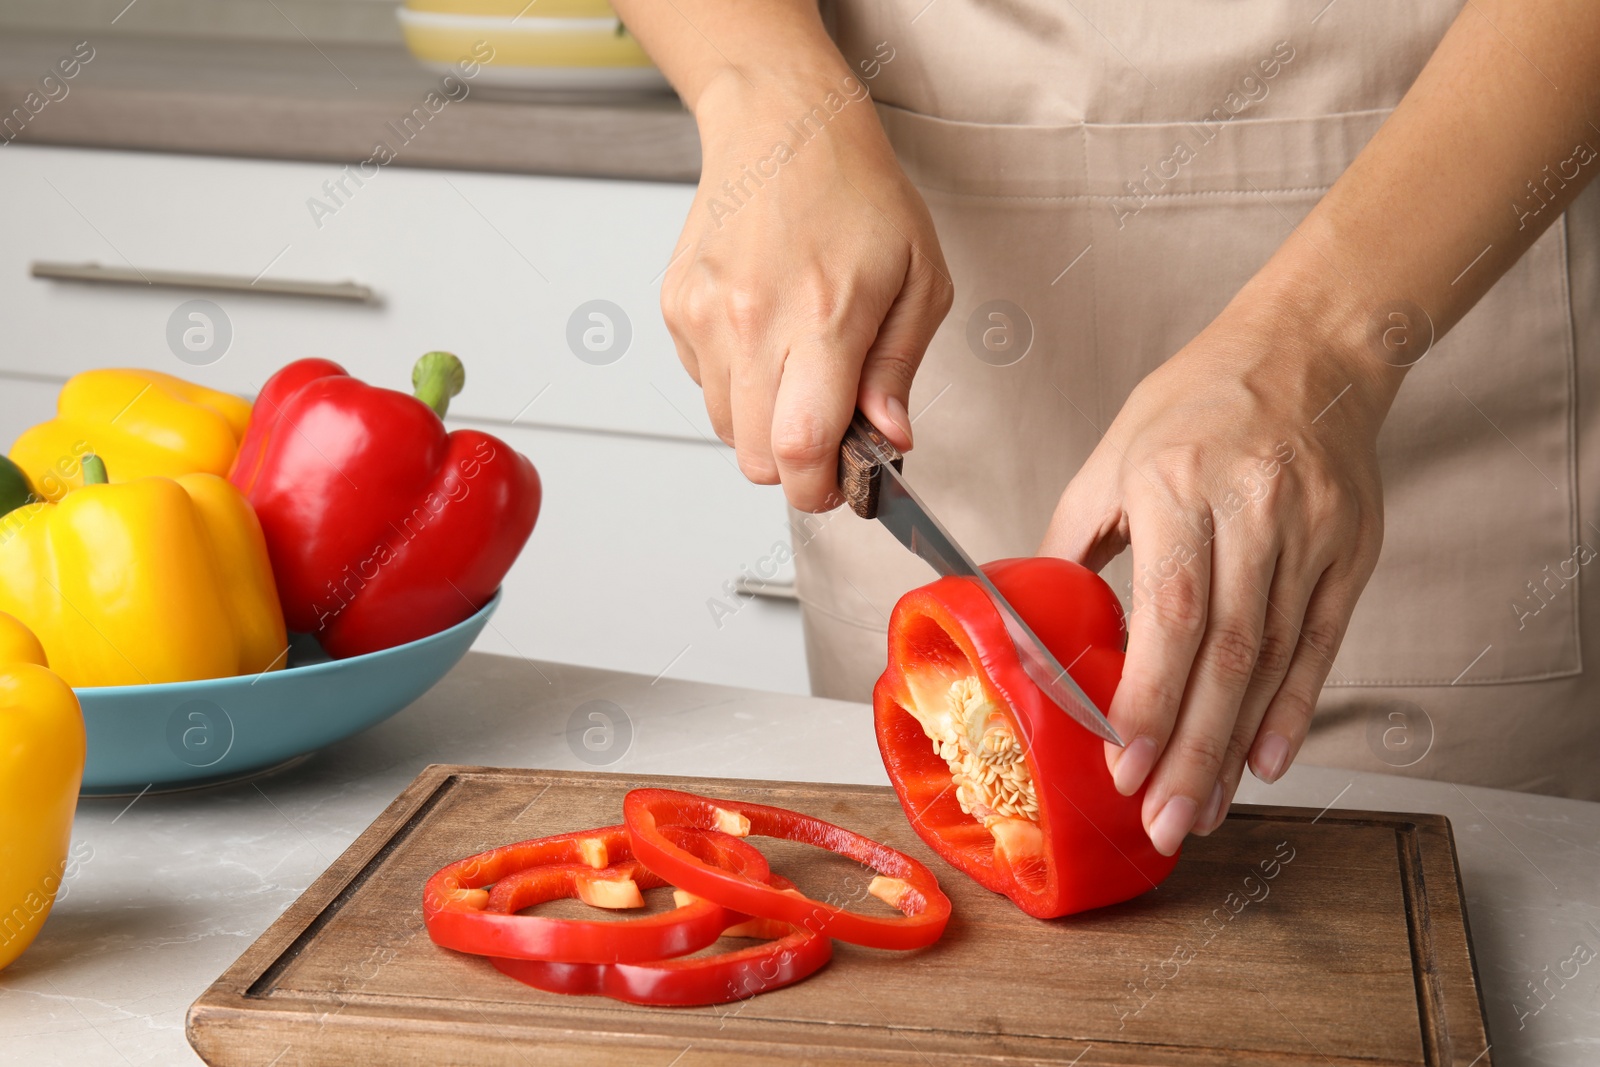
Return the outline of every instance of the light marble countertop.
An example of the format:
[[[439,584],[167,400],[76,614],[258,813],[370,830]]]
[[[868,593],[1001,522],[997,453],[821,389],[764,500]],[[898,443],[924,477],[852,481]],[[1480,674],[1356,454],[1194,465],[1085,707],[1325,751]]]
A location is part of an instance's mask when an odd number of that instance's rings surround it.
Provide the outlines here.
[[[434,762],[885,784],[866,706],[473,654],[424,699],[385,723],[273,777],[199,792],[80,801],[73,837],[74,872],[38,941],[0,977],[0,1063],[118,1065],[200,1063],[183,1036],[188,1006],[357,836],[423,767]],[[1600,1064],[1600,966],[1583,966],[1543,1002],[1532,995],[1529,979],[1559,972],[1579,944],[1600,953],[1600,805],[1324,768],[1297,767],[1274,788],[1247,780],[1240,802],[1442,813],[1453,822],[1497,1066]],[[596,754],[568,742],[568,723],[581,704],[609,700],[630,727],[611,752]]]

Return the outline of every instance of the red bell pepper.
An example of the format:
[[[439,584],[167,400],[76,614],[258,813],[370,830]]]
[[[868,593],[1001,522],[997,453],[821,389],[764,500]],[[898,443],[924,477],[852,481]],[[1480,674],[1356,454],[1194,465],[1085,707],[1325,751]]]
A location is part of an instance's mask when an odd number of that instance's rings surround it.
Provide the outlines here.
[[[785,926],[763,944],[707,956],[634,963],[590,964],[494,957],[491,961],[498,970],[535,988],[555,993],[601,995],[631,1003],[658,1006],[698,1006],[724,1003],[780,988],[802,980],[826,964],[832,957],[832,940],[799,927]],[[550,880],[537,878],[534,871],[497,885],[494,894],[501,898],[489,906],[517,910],[563,895]],[[772,874],[770,883],[781,891],[798,892],[788,880]],[[740,936],[737,925],[724,932],[727,937]]]
[[[340,658],[388,648],[438,632],[472,615],[492,597],[532,531],[541,503],[540,479],[531,463],[500,440],[475,430],[445,431],[441,418],[465,379],[459,359],[437,351],[418,361],[413,377],[417,396],[365,385],[328,360],[308,359],[288,364],[268,380],[256,402],[230,476],[260,517],[289,630],[315,634],[328,654]]]
[[[913,828],[939,855],[985,887],[1009,897],[1027,914],[1046,919],[1128,900],[1160,884],[1177,862],[1156,852],[1141,824],[1143,788],[1129,798],[1117,793],[1103,755],[1103,743],[1050,702],[1024,672],[997,609],[976,582],[948,576],[904,595],[889,621],[888,666],[873,691],[876,732],[885,767]],[[1108,708],[1121,677],[1126,626],[1115,593],[1092,571],[1060,558],[998,560],[983,570],[1097,706]]]
[[[805,814],[777,807],[709,798],[667,789],[635,789],[624,796],[624,818],[634,855],[653,871],[689,893],[713,899],[731,909],[752,916],[779,920],[818,934],[871,947],[899,949],[921,948],[941,937],[952,909],[931,871],[915,859],[854,832]],[[668,837],[672,826],[774,837],[814,845],[853,859],[879,872],[867,890],[904,914],[891,918],[853,912],[773,886],[768,880],[710,866]]]
[[[424,887],[423,918],[431,938],[442,947],[481,955],[602,964],[623,961],[654,960],[693,952],[714,942],[728,926],[745,917],[698,897],[669,912],[622,921],[599,922],[514,914],[535,902],[574,895],[601,907],[638,907],[643,903],[639,890],[665,886],[665,882],[634,861],[624,826],[614,826],[519,842],[456,861],[435,873]],[[678,828],[672,843],[701,861],[763,880],[770,874],[765,858],[753,847],[728,835]]]

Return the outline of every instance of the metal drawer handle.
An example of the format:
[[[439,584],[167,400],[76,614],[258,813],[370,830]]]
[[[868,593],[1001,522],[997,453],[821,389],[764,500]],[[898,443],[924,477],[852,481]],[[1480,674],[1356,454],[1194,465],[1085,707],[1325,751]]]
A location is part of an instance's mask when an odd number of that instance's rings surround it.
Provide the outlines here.
[[[795,583],[791,580],[787,582],[765,582],[751,579],[741,575],[735,581],[735,591],[740,595],[787,601],[798,601]]]
[[[331,299],[362,303],[378,303],[376,295],[370,287],[347,281],[338,283],[257,278],[208,273],[113,267],[97,263],[75,264],[35,261],[30,266],[31,277],[65,281],[187,289],[197,289]]]

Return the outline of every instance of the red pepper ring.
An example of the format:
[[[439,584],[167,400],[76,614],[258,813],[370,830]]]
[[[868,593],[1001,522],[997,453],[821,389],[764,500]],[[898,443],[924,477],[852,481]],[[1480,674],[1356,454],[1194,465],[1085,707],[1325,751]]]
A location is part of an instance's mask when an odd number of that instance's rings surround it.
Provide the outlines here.
[[[618,869],[637,870],[623,826],[615,826],[514,843],[454,862],[432,875],[424,889],[423,919],[433,941],[443,947],[479,955],[591,963],[654,960],[691,953],[712,943],[730,923],[741,917],[704,898],[668,912],[619,921],[572,920],[491,912],[492,892],[487,888],[515,875],[545,868],[569,872],[572,891],[598,901],[592,890],[620,880]],[[756,849],[727,835],[689,830],[674,843],[714,869],[729,869],[762,880],[770,874],[766,860]],[[648,881],[645,888],[666,882]]]
[[[691,894],[715,900],[731,910],[757,917],[781,920],[825,936],[876,948],[911,949],[929,945],[942,935],[952,908],[931,871],[910,856],[856,833],[808,815],[776,807],[726,800],[715,800],[674,790],[639,789],[628,792],[623,805],[625,822],[635,856],[654,872]],[[716,869],[668,838],[665,830],[673,825],[787,839],[820,847],[863,863],[878,873],[868,891],[904,913],[896,917],[879,917],[853,912],[772,886],[767,880],[726,869]]]
[[[523,909],[542,903],[560,899],[577,898],[594,907],[617,909],[643,907],[641,891],[662,887],[668,884],[647,870],[636,859],[627,861],[602,869],[566,864],[543,865],[514,873],[494,884],[482,912],[490,915],[514,915]],[[608,930],[616,927],[615,921],[601,924]],[[684,907],[696,902],[684,901]]]
[[[829,938],[792,925],[786,934],[763,944],[712,955],[639,963],[589,964],[498,958],[490,960],[498,970],[532,987],[553,993],[606,996],[629,1003],[657,1006],[698,1006],[725,1003],[787,986],[808,977],[832,959],[832,942]],[[532,878],[538,871],[514,877],[518,886],[507,895],[520,908],[552,897],[542,895],[554,888],[550,880]],[[798,892],[789,881],[773,874],[770,883],[780,891]]]

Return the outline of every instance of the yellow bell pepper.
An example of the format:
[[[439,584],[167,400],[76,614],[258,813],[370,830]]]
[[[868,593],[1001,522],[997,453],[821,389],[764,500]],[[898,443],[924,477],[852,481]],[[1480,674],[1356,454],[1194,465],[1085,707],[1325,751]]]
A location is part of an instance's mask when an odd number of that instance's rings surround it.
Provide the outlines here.
[[[47,918],[67,868],[70,835],[86,752],[84,723],[76,696],[70,687],[46,667],[47,660],[38,640],[17,620],[0,612],[0,970],[7,966],[28,947]]]
[[[206,473],[105,484],[105,466],[96,455],[82,462],[88,483],[56,504],[33,502],[0,518],[0,610],[18,616],[38,637],[56,673],[74,687],[174,682],[261,672],[283,666],[287,644],[285,626],[259,521],[244,497],[223,478]]]
[[[54,502],[82,484],[81,459],[90,453],[102,457],[119,482],[154,476],[174,477],[199,471],[226,477],[250,417],[251,403],[239,397],[208,389],[163,373],[142,370],[110,369],[86,371],[70,378],[57,398],[58,417],[28,429],[16,441],[8,455],[29,477],[38,494]]]

